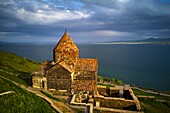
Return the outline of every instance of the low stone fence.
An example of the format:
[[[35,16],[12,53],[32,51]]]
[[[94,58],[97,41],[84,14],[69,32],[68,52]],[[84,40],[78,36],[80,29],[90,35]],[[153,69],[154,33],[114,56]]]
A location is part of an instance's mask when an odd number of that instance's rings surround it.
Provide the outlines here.
[[[98,94],[101,95],[105,96],[109,96],[106,90],[106,86],[97,86]]]
[[[85,113],[93,113],[93,104],[89,103],[88,104],[84,103],[81,103],[75,102],[76,95],[74,94],[70,102],[70,105],[82,106],[86,107]],[[88,110],[88,108],[89,108],[89,109]]]
[[[98,94],[106,97],[118,97],[119,98],[120,97],[120,93],[119,88],[113,87],[108,88],[105,86],[97,86],[98,92]],[[122,89],[122,96],[125,98],[131,99],[132,101],[132,98],[129,93],[129,89]]]
[[[97,86],[98,94],[101,95],[106,96],[119,97],[119,89],[117,88],[111,87],[107,89],[106,86]]]
[[[96,102],[96,107],[104,107],[108,108],[121,109],[125,109],[128,110],[126,109],[132,110],[136,110],[136,104],[134,100],[126,100],[123,98],[117,98],[109,97],[99,96],[95,96],[95,98],[94,98]]]
[[[149,96],[141,95],[136,96],[140,99],[141,99],[154,100],[156,100],[156,97],[154,96]]]
[[[141,111],[133,111],[127,110],[115,109],[111,108],[99,107],[94,107],[93,112],[94,113],[145,113]]]
[[[8,94],[15,93],[14,91],[5,91],[7,92],[0,93],[0,96]]]
[[[123,95],[122,97],[124,98],[118,98],[116,97],[120,97],[119,90],[119,88],[117,88],[111,87],[107,89],[106,86],[99,86],[97,87],[98,89],[98,94],[103,96],[96,96],[95,98],[96,104],[100,104],[101,107],[113,108],[118,109],[128,109],[139,110],[137,111],[141,110],[141,108],[138,98],[134,95],[133,90],[129,88],[125,88],[121,91],[123,91]]]
[[[110,87],[110,96],[113,97],[119,97],[119,89],[118,88],[114,88]]]
[[[138,99],[134,94],[132,89],[129,89],[129,92],[131,96],[135,102],[136,104],[136,108],[137,110],[141,110],[141,108],[140,103]]]

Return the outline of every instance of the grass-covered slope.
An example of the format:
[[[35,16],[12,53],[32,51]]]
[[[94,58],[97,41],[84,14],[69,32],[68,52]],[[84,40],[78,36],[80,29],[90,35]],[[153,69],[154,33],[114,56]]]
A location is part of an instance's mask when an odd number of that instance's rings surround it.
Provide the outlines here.
[[[13,91],[16,93],[12,93],[4,95],[0,95],[0,112],[3,113],[54,113],[55,111],[43,100],[39,97],[38,97],[34,94],[27,91],[23,89],[22,89],[11,82],[4,79],[0,78],[0,92]]]
[[[144,112],[147,113],[170,113],[170,97],[163,96],[149,93],[143,92],[137,89],[133,89],[133,90],[135,94],[136,95],[140,95],[151,96],[155,96],[156,98],[157,99],[155,100],[151,100],[146,98],[142,99],[139,99],[141,105]],[[156,101],[156,100],[161,100],[164,102]]]
[[[1,51],[0,52],[0,70],[1,76],[3,76],[12,80],[20,84],[22,84],[26,86],[27,86],[27,83],[24,82],[27,80],[23,81],[22,79],[19,78],[25,78],[31,76],[31,72],[35,71],[38,68],[39,64],[40,63],[35,62],[25,58],[17,56],[18,55],[8,53]]]
[[[39,63],[31,61],[25,58],[20,57],[14,54],[7,53],[2,51],[0,51],[0,94],[1,94],[7,91],[12,91],[16,93],[4,94],[6,95],[0,95],[0,113],[51,113],[55,111],[49,106],[47,102],[34,94],[29,92],[24,89],[21,88],[10,81],[2,78],[4,77],[23,85],[28,86],[27,82],[26,82],[20,77],[27,78],[27,76],[31,81],[31,78],[29,78],[31,76],[31,72],[35,71],[39,65]]]
[[[37,67],[38,65],[39,67],[39,63],[35,62],[25,58],[17,56],[17,55],[1,51],[0,52],[0,65],[1,63],[0,67],[1,66],[0,68],[3,69],[14,72],[16,71],[17,72],[21,72],[30,73],[36,69]]]

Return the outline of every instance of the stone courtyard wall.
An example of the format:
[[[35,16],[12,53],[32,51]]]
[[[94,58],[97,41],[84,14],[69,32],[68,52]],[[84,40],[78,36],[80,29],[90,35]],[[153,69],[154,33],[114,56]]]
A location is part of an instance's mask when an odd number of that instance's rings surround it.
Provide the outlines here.
[[[115,88],[110,87],[112,88],[106,88],[106,86],[98,86],[97,88],[99,95],[102,95],[108,97],[108,96],[115,97],[119,97],[119,89]]]
[[[94,113],[145,113],[141,111],[139,111],[125,110],[118,109],[106,108],[98,107],[94,107],[93,112]]]
[[[106,90],[106,86],[97,86],[98,94],[101,95],[105,96],[109,96],[109,95]]]
[[[94,98],[96,102],[99,102],[99,106],[97,107],[101,107],[112,108],[116,109],[131,110],[136,110],[136,105],[134,100],[126,100],[123,98],[115,98],[109,97],[97,96]]]

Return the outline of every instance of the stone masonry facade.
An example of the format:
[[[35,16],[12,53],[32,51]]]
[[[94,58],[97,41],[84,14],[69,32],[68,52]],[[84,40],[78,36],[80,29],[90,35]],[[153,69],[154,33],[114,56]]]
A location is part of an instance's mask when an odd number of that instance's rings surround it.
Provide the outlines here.
[[[92,94],[96,94],[97,92],[97,81],[98,67],[98,63],[97,59],[87,58],[79,58],[79,50],[70,37],[66,31],[58,43],[53,50],[53,61],[43,61],[39,68],[34,72],[32,73],[33,75],[32,80],[34,89],[35,88],[39,88],[47,90],[61,90],[69,92],[73,92],[86,91],[90,92]]]

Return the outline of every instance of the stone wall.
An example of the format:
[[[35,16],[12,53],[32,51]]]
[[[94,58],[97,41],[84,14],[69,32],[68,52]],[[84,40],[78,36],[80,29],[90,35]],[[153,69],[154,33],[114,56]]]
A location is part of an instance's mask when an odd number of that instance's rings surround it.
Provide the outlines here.
[[[129,89],[129,92],[132,98],[135,102],[137,110],[141,110],[141,108],[140,103],[138,99],[134,94],[132,89]]]
[[[97,96],[95,99],[96,102],[100,104],[97,104],[102,107],[112,108],[121,109],[125,109],[136,110],[140,111],[141,109],[141,107],[138,99],[134,94],[132,89],[124,89],[123,93],[124,91],[123,97],[125,98],[117,98],[107,97],[108,96],[108,93],[105,86],[100,86],[99,88],[98,86],[98,91],[100,95],[104,95],[102,96]],[[110,91],[109,94],[112,95],[114,94],[115,95],[115,93],[118,97],[119,93],[119,89],[114,88],[110,88],[109,91]],[[107,96],[105,97],[103,96]],[[112,96],[114,97],[116,96],[114,96]]]
[[[118,109],[106,108],[98,107],[94,107],[93,112],[94,113],[145,113],[141,111],[137,111],[125,110]]]
[[[84,70],[85,71],[81,70],[76,70],[74,74],[74,79],[76,79],[83,80],[81,79],[86,80],[95,80],[95,74],[96,76],[95,72],[92,71],[92,72]]]
[[[81,110],[81,108],[86,107],[85,109],[85,113],[93,113],[93,104],[91,103],[86,103],[88,104],[84,103],[75,102],[76,98],[76,96],[75,93],[71,99],[70,104],[71,105],[77,106],[76,109],[78,106]],[[74,108],[73,106],[72,107]]]
[[[53,67],[47,74],[47,85],[48,89],[64,90],[67,90],[69,93],[71,86],[71,75],[69,71],[68,71],[64,68],[61,66],[57,65]]]
[[[113,97],[119,97],[119,89],[115,88],[110,88],[110,96]]]
[[[124,89],[123,96],[125,99],[133,100],[133,98],[130,92],[130,89],[126,89],[125,91]]]
[[[115,88],[106,88],[106,86],[98,86],[97,88],[99,95],[102,95],[108,97],[108,96],[115,97],[119,97],[119,89]]]
[[[86,80],[88,79],[84,80],[83,79],[81,80],[73,80],[72,85],[72,89],[73,87],[74,91],[90,91],[92,94],[95,88],[95,81],[93,80]]]
[[[119,89],[117,88],[112,87],[108,88],[105,87],[107,86],[99,86],[97,87],[99,95],[101,95],[107,97],[115,97],[119,98],[120,97],[119,93]],[[124,89],[123,92],[123,98],[131,100],[133,100],[132,96],[129,91],[129,89]]]
[[[97,75],[98,69],[97,71],[98,66],[97,59],[81,58],[79,58],[77,62],[75,70],[72,84],[72,88],[73,88],[75,92],[78,91],[89,91],[91,95],[92,94],[96,94],[97,90]]]
[[[105,96],[109,96],[108,92],[106,90],[106,86],[97,86],[98,94],[101,95]]]
[[[117,98],[107,97],[101,96],[97,96],[94,98],[96,102],[99,102],[99,106],[97,107],[101,106],[99,107],[113,108],[117,109],[130,110],[136,110],[136,105],[134,100],[126,100],[123,98]]]
[[[76,70],[76,71],[73,78],[74,78],[72,83],[72,87],[76,93],[76,91],[90,91],[91,94],[95,94],[94,93],[96,89],[96,80],[95,76],[96,76],[95,72],[86,71],[85,69],[85,71],[81,71],[80,69],[80,71]]]
[[[32,79],[33,84],[33,88],[38,88],[45,89],[46,91],[47,87],[47,82],[46,77],[35,75],[37,76],[33,76]]]

